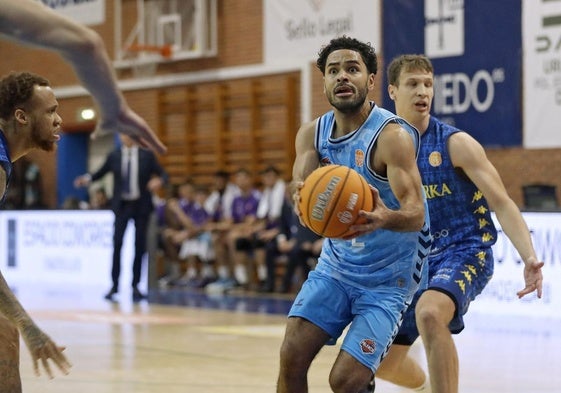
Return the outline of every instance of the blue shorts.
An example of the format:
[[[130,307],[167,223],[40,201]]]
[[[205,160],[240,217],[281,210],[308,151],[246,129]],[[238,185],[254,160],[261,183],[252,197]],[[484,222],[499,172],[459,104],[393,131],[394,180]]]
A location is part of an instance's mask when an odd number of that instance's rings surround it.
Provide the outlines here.
[[[493,254],[491,248],[478,248],[460,249],[454,248],[434,256],[429,256],[429,278],[428,289],[439,291],[449,296],[455,304],[456,309],[454,317],[449,325],[450,333],[459,334],[464,328],[463,316],[467,313],[470,304],[482,291],[490,280],[493,274]],[[394,342],[403,345],[412,345],[419,335],[415,320],[415,306],[423,291],[418,291],[405,315],[404,320]]]
[[[341,349],[348,353],[362,364],[375,372],[390,346],[397,332],[404,313],[412,297],[409,288],[396,285],[382,284],[373,289],[358,288],[315,271],[311,271],[296,298],[289,313],[289,317],[300,317],[307,320],[327,332],[331,337],[329,344],[334,344],[349,324],[351,324],[342,344]]]

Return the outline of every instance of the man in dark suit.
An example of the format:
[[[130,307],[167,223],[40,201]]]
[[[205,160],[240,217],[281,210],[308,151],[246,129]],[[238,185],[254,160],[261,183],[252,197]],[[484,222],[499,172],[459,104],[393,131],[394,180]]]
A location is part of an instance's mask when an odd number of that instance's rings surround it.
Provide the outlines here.
[[[111,203],[111,208],[115,214],[113,244],[112,278],[113,286],[105,296],[106,300],[113,300],[114,295],[118,293],[119,279],[121,266],[120,261],[124,234],[130,219],[134,220],[135,228],[135,252],[133,265],[132,294],[133,301],[137,302],[147,297],[139,291],[138,286],[141,276],[142,258],[146,250],[147,230],[150,213],[153,209],[152,196],[167,180],[167,175],[158,162],[155,155],[150,151],[138,148],[130,137],[120,134],[121,145],[110,153],[101,168],[92,174],[87,173],[76,178],[74,182],[75,187],[87,186],[92,182],[100,179],[110,172],[113,174],[113,195]]]

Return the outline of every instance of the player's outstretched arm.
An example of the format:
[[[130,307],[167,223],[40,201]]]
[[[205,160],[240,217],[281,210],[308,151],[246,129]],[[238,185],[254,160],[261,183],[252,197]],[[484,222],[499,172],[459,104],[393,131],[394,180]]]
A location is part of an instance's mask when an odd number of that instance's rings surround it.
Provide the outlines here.
[[[525,288],[516,293],[519,298],[536,291],[538,297],[542,297],[542,290],[543,278],[542,269],[544,262],[538,260],[534,248],[529,229],[518,207],[510,197],[497,170],[488,159],[483,147],[475,139],[465,132],[458,132],[449,138],[449,152],[454,164],[462,169],[483,194],[491,208],[494,212],[504,232],[517,250],[524,263],[524,273]]]
[[[65,347],[59,347],[38,327],[23,308],[8,286],[0,272],[0,312],[17,327],[30,352],[32,358],[35,374],[40,376],[40,368],[43,367],[50,379],[54,377],[49,361],[52,361],[64,374],[68,374],[71,365],[68,361],[63,353]]]
[[[130,109],[123,96],[117,86],[115,74],[102,39],[95,31],[58,14],[41,3],[33,0],[0,0],[0,32],[8,37],[20,42],[53,50],[57,52],[72,65],[83,86],[91,93],[100,111],[100,119],[96,133],[106,131],[121,132],[131,136],[142,146],[153,150],[158,153],[164,153],[167,149],[143,119]]]

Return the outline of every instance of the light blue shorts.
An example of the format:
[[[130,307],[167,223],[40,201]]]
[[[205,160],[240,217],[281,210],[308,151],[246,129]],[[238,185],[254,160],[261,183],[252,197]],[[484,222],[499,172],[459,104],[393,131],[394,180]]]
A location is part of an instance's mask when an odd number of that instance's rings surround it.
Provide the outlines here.
[[[328,333],[332,338],[328,344],[334,344],[349,324],[349,329],[341,345],[341,349],[348,353],[362,364],[375,372],[396,335],[404,313],[413,295],[407,288],[382,284],[372,289],[358,288],[312,270],[295,300],[289,313],[289,317],[300,317],[309,321]]]

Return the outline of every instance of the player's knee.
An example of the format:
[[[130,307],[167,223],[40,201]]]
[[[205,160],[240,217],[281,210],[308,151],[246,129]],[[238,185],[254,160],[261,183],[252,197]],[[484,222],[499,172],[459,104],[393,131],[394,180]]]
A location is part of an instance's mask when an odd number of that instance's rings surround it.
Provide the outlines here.
[[[284,339],[282,346],[281,344],[280,355],[280,374],[286,377],[291,378],[301,374],[306,374],[306,370],[309,368],[310,364],[305,364],[304,357],[299,355],[296,347],[292,341]]]
[[[343,378],[340,372],[337,372],[336,369],[333,369],[330,374],[329,377],[329,383],[332,391],[335,392],[345,392],[348,390],[345,390],[347,386],[350,382],[351,377],[347,375],[347,378]]]
[[[280,357],[281,367],[295,373],[298,373],[303,370],[306,372],[310,365],[313,359],[313,357],[307,349],[306,344],[300,340],[293,334],[292,335],[288,329],[280,349]]]
[[[347,352],[341,351],[331,370],[329,377],[329,383],[332,391],[337,393],[356,392],[363,392],[366,388],[371,380],[373,375],[371,369],[365,366]]]
[[[415,308],[415,317],[418,328],[421,334],[433,331],[436,329],[445,327],[446,328],[454,316],[455,310],[455,305],[450,297],[440,292],[428,290],[424,293],[419,300]]]
[[[427,332],[431,332],[440,327],[446,327],[451,319],[447,317],[445,312],[434,305],[426,305],[423,307],[417,307],[415,314],[416,322],[420,333]]]
[[[364,378],[357,373],[341,372],[334,368],[330,374],[329,379],[329,383],[332,391],[335,393],[364,392],[371,378],[371,374],[366,378]]]
[[[291,358],[293,361],[295,357],[299,359],[303,357],[303,353],[302,349],[303,345],[299,340],[295,340],[291,335],[287,335],[284,340],[281,346],[281,358]]]

